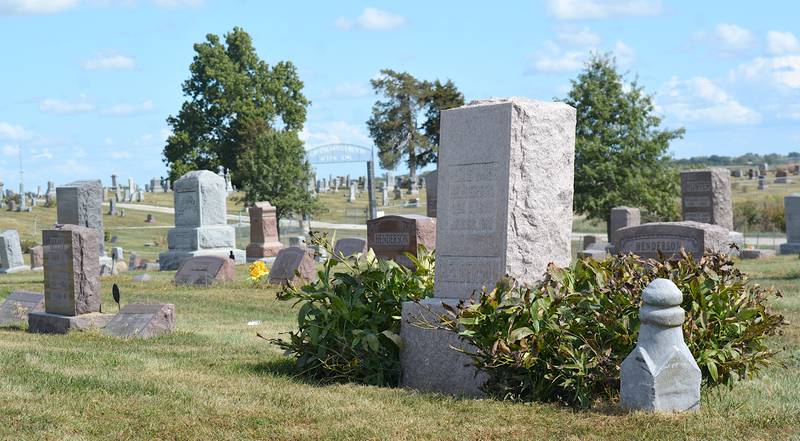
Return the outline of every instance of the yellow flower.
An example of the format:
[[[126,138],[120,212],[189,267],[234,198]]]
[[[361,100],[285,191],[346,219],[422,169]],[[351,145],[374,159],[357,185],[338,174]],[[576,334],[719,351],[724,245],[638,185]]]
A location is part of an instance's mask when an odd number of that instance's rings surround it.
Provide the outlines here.
[[[257,281],[261,278],[269,273],[269,271],[266,266],[266,264],[262,261],[256,261],[250,265],[249,270],[250,277],[253,282]]]

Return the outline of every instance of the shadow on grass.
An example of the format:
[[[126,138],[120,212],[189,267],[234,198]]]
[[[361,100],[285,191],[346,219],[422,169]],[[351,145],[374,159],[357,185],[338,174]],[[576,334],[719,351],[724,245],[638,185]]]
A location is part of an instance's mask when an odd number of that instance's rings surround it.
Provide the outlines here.
[[[260,376],[269,376],[282,377],[305,385],[325,387],[332,384],[328,382],[319,381],[304,375],[297,367],[294,360],[283,357],[277,358],[255,363],[239,363],[235,366],[235,370]]]

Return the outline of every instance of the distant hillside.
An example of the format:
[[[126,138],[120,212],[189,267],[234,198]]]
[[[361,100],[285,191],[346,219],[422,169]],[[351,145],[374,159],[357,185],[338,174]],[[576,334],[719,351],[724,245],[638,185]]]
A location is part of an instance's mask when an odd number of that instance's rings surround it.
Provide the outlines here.
[[[744,155],[735,157],[715,155],[707,156],[699,156],[681,159],[674,159],[674,162],[680,166],[686,167],[707,166],[735,166],[756,165],[766,163],[771,166],[792,163],[800,162],[800,153],[796,152],[791,152],[785,155],[773,153],[763,155],[752,153],[748,153]]]

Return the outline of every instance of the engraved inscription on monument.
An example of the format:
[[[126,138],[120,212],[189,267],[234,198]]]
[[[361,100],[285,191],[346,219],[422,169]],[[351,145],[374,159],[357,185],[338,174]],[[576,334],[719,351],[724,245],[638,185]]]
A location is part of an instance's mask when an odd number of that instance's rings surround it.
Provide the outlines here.
[[[376,246],[380,246],[390,248],[394,247],[405,248],[410,244],[410,232],[388,232],[384,233],[375,233],[373,245]]]
[[[199,197],[197,191],[193,190],[188,191],[182,191],[175,194],[176,207],[175,212],[176,226],[186,226],[195,227],[200,225],[200,216]]]
[[[441,227],[458,234],[494,234],[497,224],[497,202],[498,192],[497,163],[484,163],[480,164],[458,165],[449,167],[447,171],[449,179],[447,204],[448,214],[446,224]]]
[[[45,267],[44,278],[44,289],[46,297],[46,307],[48,312],[71,314],[74,308],[74,284],[72,279],[73,271],[73,260],[71,238],[73,234],[69,231],[47,231],[44,235],[44,263]]]

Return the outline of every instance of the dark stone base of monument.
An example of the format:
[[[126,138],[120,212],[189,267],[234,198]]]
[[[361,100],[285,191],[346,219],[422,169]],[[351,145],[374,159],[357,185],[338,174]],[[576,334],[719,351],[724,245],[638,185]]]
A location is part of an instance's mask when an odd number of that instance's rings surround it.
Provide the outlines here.
[[[244,250],[229,248],[217,248],[213,249],[191,251],[185,250],[172,250],[165,252],[159,254],[159,268],[161,271],[172,270],[177,270],[185,259],[201,256],[216,256],[229,258],[231,252],[234,253],[235,262],[237,265],[246,263],[246,259]]]
[[[10,294],[0,306],[0,326],[19,326],[27,322],[29,313],[44,311],[44,295],[39,293],[16,291]]]
[[[268,243],[250,243],[246,248],[245,253],[247,262],[250,263],[255,261],[277,256],[278,252],[284,247],[282,243],[278,242],[272,242]]]
[[[458,299],[429,298],[419,302],[404,302],[402,308],[401,337],[404,346],[400,353],[401,371],[401,386],[425,392],[433,392],[456,396],[481,397],[483,393],[480,388],[487,379],[486,375],[478,371],[472,364],[472,358],[451,348],[451,346],[464,348],[467,344],[453,332],[425,327],[426,323],[434,324],[446,312],[442,306],[443,301],[454,306],[458,304]]]
[[[175,324],[175,309],[173,304],[128,304],[116,315],[110,320],[103,330],[103,333],[122,338],[148,338],[170,333],[174,330]]]
[[[71,331],[82,331],[96,329],[102,329],[114,317],[112,314],[94,313],[90,313],[73,316],[68,316],[43,312],[31,312],[28,316],[28,331],[34,333],[65,334]]]
[[[783,255],[794,254],[800,254],[800,243],[796,243],[786,242],[788,243],[781,244],[779,249],[779,253]]]
[[[14,266],[16,267],[6,268],[0,267],[0,274],[6,274],[17,273],[31,270],[28,266]]]
[[[742,259],[762,259],[775,256],[776,252],[773,250],[761,249],[745,249],[740,251],[739,256]]]

